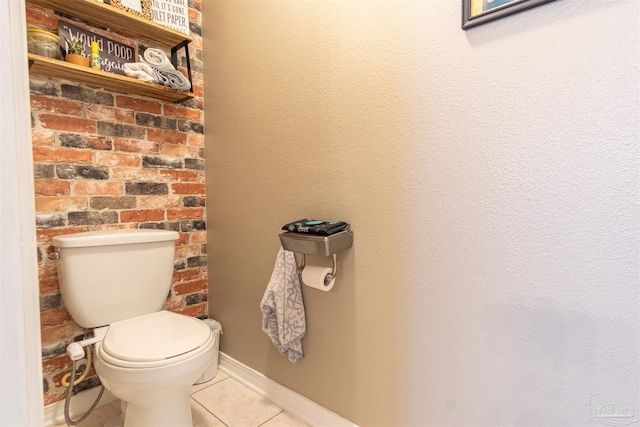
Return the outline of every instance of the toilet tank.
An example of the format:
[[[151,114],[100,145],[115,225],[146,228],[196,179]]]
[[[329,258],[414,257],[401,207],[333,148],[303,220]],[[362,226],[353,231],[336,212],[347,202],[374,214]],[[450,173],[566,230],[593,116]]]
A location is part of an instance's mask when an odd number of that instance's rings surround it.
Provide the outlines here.
[[[136,229],[134,230],[114,230],[87,232],[58,236],[53,238],[52,243],[59,256],[57,263],[57,272],[63,303],[76,323],[83,327],[90,328],[107,325],[113,322],[139,316],[161,310],[170,290],[174,266],[175,242],[180,236],[176,231]]]

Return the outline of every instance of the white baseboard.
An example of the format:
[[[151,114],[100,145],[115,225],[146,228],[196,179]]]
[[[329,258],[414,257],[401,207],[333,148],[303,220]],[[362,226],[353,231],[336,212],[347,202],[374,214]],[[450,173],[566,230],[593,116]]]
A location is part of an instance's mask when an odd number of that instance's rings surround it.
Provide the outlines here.
[[[225,354],[220,352],[219,366],[224,372],[253,390],[267,398],[282,409],[314,427],[358,427],[357,425],[299,394],[291,390]]]
[[[75,395],[71,398],[70,409],[70,414],[72,419],[78,418],[84,414],[93,404],[99,393],[101,387],[95,387]],[[44,409],[44,423],[45,427],[61,425],[65,425],[65,418],[64,413],[65,399],[46,406]],[[103,396],[98,404],[97,408],[117,400],[110,392],[105,389]]]

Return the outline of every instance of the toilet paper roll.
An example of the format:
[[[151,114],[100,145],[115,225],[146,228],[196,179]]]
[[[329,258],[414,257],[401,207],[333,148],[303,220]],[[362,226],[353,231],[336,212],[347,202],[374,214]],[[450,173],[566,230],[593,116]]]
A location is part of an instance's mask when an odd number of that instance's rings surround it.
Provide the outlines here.
[[[309,265],[304,268],[302,272],[302,282],[306,285],[323,291],[327,291],[331,290],[335,283],[335,278],[328,280],[328,275],[331,273],[332,269],[327,267]]]

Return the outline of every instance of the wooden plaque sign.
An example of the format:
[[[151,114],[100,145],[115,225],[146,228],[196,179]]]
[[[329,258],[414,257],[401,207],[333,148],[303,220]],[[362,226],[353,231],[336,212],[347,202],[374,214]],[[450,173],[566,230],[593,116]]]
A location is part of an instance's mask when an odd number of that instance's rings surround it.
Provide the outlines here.
[[[65,21],[58,20],[58,34],[60,38],[60,46],[62,51],[66,53],[66,42],[65,37],[70,41],[81,40],[85,45],[85,55],[89,56],[91,49],[91,43],[95,40],[98,44],[101,61],[101,70],[108,72],[124,75],[123,66],[126,63],[132,63],[137,61],[136,49],[132,46],[119,42],[84,29]]]

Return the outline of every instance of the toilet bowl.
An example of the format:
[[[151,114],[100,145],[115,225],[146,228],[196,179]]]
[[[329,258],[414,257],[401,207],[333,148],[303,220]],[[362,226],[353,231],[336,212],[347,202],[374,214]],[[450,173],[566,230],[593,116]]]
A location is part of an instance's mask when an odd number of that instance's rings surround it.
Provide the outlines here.
[[[171,288],[174,266],[175,242],[179,237],[178,232],[166,230],[137,229],[96,231],[56,236],[52,241],[56,251],[57,271],[63,303],[75,321],[82,327],[94,329],[95,369],[105,388],[125,403],[124,427],[192,427],[189,388],[207,368],[215,356],[215,336],[207,325],[199,319],[161,310]]]
[[[114,323],[107,327],[103,341],[95,344],[95,368],[104,386],[116,397],[127,403],[124,423],[124,427],[191,427],[192,423],[189,389],[212,361],[215,354],[215,336],[203,322],[197,319],[164,311]]]
[[[124,427],[192,427],[189,389],[212,361],[215,354],[215,337],[204,323],[198,319],[166,311],[161,311],[113,323],[107,327],[102,341],[95,344],[95,367],[101,382],[115,397],[127,403],[127,408],[124,417]]]

